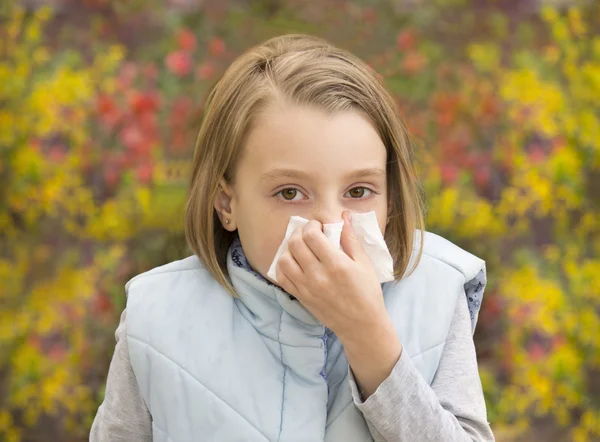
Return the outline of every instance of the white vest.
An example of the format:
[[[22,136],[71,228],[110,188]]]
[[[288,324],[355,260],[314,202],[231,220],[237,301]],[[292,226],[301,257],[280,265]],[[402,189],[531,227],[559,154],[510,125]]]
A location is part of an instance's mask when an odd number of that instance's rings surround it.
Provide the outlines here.
[[[231,280],[239,298],[233,298],[211,276],[195,256],[171,263],[137,276],[127,283],[127,332],[131,362],[143,397],[153,419],[154,442],[191,442],[195,441],[242,442],[297,442],[318,441],[345,442],[373,441],[364,420],[353,402],[348,382],[348,363],[339,340],[296,300],[292,300],[289,295],[233,263],[230,252],[227,266]],[[414,272],[397,283],[386,283],[383,287],[386,308],[394,323],[403,348],[425,380],[431,385],[438,366],[459,296],[468,295],[474,328],[485,281],[485,266],[483,261],[436,235],[425,233],[424,254]]]

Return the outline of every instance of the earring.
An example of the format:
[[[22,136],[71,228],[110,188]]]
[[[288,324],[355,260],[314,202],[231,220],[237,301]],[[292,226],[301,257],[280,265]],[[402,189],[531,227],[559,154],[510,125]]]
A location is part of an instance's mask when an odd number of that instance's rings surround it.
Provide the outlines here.
[[[228,219],[226,219],[224,220],[225,224],[230,224],[231,221]]]

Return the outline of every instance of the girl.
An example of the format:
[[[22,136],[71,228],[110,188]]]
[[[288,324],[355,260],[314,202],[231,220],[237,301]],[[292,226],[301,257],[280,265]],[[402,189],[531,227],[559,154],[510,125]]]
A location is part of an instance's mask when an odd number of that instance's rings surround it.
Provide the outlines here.
[[[408,137],[392,98],[377,75],[356,57],[317,38],[290,35],[276,38],[248,51],[234,62],[214,88],[208,100],[195,151],[192,181],[186,213],[186,238],[195,255],[152,270],[132,279],[127,285],[127,306],[116,333],[117,344],[109,371],[104,402],[99,409],[91,431],[91,441],[405,441],[493,441],[487,418],[472,336],[485,283],[485,263],[442,238],[424,232],[417,182],[412,163]],[[381,285],[352,225],[352,213],[374,212],[394,262],[395,281]],[[277,263],[277,285],[267,274],[291,217],[296,215],[311,220],[291,235],[288,248]],[[323,225],[344,220],[339,250],[323,234]]]

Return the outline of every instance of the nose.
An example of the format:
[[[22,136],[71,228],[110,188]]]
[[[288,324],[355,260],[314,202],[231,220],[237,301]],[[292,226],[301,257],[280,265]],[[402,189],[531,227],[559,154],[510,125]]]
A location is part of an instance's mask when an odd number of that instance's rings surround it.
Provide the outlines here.
[[[338,223],[343,220],[342,216],[345,209],[338,201],[331,200],[333,201],[325,201],[315,205],[312,215],[312,219],[318,220],[321,224],[329,224]]]

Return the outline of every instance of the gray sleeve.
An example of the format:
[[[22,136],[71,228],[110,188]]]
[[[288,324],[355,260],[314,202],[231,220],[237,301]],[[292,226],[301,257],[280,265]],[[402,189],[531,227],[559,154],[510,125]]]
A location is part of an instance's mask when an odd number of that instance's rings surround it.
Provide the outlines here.
[[[410,441],[429,442],[482,442],[495,441],[488,420],[472,335],[471,322],[466,297],[460,297],[451,325],[439,366],[431,386],[427,384],[413,364],[408,354],[403,353],[390,375],[366,401],[362,401],[352,373],[349,369],[349,380],[355,404],[363,414],[375,441],[392,442],[406,442]]]
[[[152,442],[152,418],[140,393],[138,384],[130,362],[126,330],[126,312],[124,311],[115,334],[117,342],[108,373],[104,401],[100,406],[94,420],[89,438],[90,442]]]

